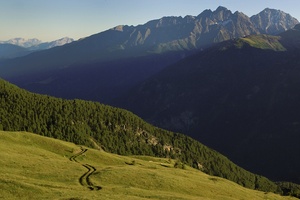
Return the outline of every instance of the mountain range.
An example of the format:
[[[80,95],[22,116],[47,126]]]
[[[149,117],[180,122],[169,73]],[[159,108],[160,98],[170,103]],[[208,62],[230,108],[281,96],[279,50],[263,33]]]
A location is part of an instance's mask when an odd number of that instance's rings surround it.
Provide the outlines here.
[[[214,148],[228,156],[240,165],[250,170],[267,176],[274,180],[288,180],[300,183],[300,176],[299,172],[300,164],[297,158],[300,151],[298,142],[300,138],[299,131],[299,103],[300,99],[299,92],[300,82],[298,82],[300,57],[300,24],[289,30],[277,36],[259,35],[250,36],[224,42],[184,59],[177,63],[166,68],[162,71],[134,88],[126,95],[121,97],[117,105],[132,111],[153,124],[171,130],[185,133],[209,146]]]
[[[42,43],[42,41],[36,38],[29,39],[21,38],[13,38],[11,39],[10,39],[6,41],[0,41],[1,44],[9,44],[16,45],[22,47],[27,48],[38,45]]]
[[[223,153],[235,162],[247,169],[266,176],[274,180],[284,180],[300,183],[298,155],[300,151],[297,143],[298,139],[299,121],[297,114],[300,109],[297,103],[300,99],[297,90],[298,86],[299,44],[299,22],[291,16],[279,10],[266,9],[256,15],[249,17],[239,11],[234,13],[223,7],[218,7],[215,11],[205,10],[197,16],[175,17],[165,17],[137,26],[119,26],[77,41],[61,46],[42,51],[38,51],[25,56],[0,62],[0,77],[31,91],[70,99],[77,98],[93,100],[129,109],[157,126],[184,133]]]
[[[279,10],[267,9],[256,15],[249,17],[240,12],[233,13],[225,7],[218,7],[215,11],[205,10],[197,16],[175,17],[164,17],[160,19],[150,21],[143,25],[135,26],[119,26],[58,48],[51,49],[1,63],[0,72],[1,77],[11,81],[29,90],[67,98],[79,98],[97,100],[108,104],[116,97],[127,91],[132,86],[158,72],[170,64],[174,63],[198,50],[204,49],[219,42],[252,34],[266,33],[275,35],[284,30],[292,28],[299,22],[288,14]]]
[[[40,40],[33,38],[35,39],[29,39],[27,40],[23,38],[15,38],[5,41],[0,41],[0,59],[9,59],[24,56],[29,54],[35,51],[38,51],[52,48],[57,46],[61,46],[70,43],[74,41],[72,38],[65,37],[51,42],[43,42]]]
[[[54,41],[48,42],[43,42],[40,40],[35,38],[31,39],[19,38],[15,38],[5,41],[0,41],[0,44],[10,44],[22,47],[27,48],[30,50],[39,50],[48,49],[53,47],[60,46],[70,43],[74,41],[74,39],[67,37],[65,37]]]
[[[30,50],[42,50],[49,49],[54,47],[61,46],[67,44],[68,44],[74,41],[74,39],[67,37],[65,37],[54,41],[48,42],[42,42],[38,44],[33,45],[27,48]]]

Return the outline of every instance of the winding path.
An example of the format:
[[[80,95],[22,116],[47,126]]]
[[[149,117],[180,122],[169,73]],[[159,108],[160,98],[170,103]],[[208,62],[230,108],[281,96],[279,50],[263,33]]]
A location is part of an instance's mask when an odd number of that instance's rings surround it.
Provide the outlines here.
[[[79,156],[83,155],[89,149],[85,149],[81,147],[81,152],[78,153],[70,157],[70,161],[76,162],[80,164],[88,170],[87,172],[82,175],[79,179],[79,181],[81,185],[86,187],[90,189],[91,190],[99,190],[103,188],[100,186],[96,186],[91,182],[90,177],[96,170],[97,169],[93,166],[88,164],[82,164],[78,161],[75,159]]]

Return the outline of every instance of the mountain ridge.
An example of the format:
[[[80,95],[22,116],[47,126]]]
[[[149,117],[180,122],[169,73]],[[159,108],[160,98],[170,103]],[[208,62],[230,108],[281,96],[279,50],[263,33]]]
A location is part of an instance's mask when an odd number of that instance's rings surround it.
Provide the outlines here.
[[[50,42],[42,42],[42,41],[35,38],[33,39],[29,39],[27,40],[23,38],[16,38],[5,41],[0,41],[0,59],[11,59],[20,57],[25,56],[34,52],[48,49],[59,46],[64,46],[62,45],[68,44],[74,41],[73,39],[68,37],[66,37]]]
[[[120,96],[134,85],[165,68],[168,65],[174,63],[183,58],[217,43],[232,38],[236,38],[243,37],[250,34],[258,34],[258,32],[248,16],[238,11],[234,13],[223,7],[219,7],[216,11],[206,10],[202,12],[197,16],[173,17],[164,17],[160,19],[150,21],[142,25],[134,26],[121,25],[90,36],[66,45],[34,53],[24,57],[2,62],[0,66],[0,77],[4,78],[20,86],[29,90],[64,98],[81,98],[99,101],[106,103],[111,104],[114,97]],[[118,80],[122,85],[118,85],[109,80]],[[83,86],[82,82],[85,82],[88,87]],[[110,63],[114,63],[113,68]],[[89,76],[87,71],[91,71]],[[106,77],[111,77],[108,81]],[[116,91],[114,93],[106,91]],[[150,57],[153,61],[149,62]],[[67,74],[73,74],[69,77]],[[98,82],[99,79],[104,81]],[[129,66],[129,70],[125,70]]]
[[[241,165],[262,174],[266,174],[273,179],[281,179],[285,177],[289,180],[296,182],[300,181],[300,176],[297,170],[300,163],[292,159],[288,159],[286,155],[296,158],[300,151],[294,141],[298,137],[297,132],[298,128],[297,121],[299,120],[295,112],[300,109],[296,102],[299,97],[297,90],[299,82],[297,80],[300,43],[299,25],[277,36],[256,35],[223,42],[189,57],[166,68],[162,71],[145,81],[121,98],[124,104],[120,103],[116,105],[132,111],[148,121],[158,126],[175,131],[183,132],[226,154]]]
[[[252,34],[260,34],[249,17],[240,12],[233,13],[225,7],[218,7],[216,11],[205,10],[196,17],[191,16],[181,17],[164,17],[160,19],[150,21],[142,25],[134,26],[121,25],[85,38],[64,47],[44,52],[31,58],[23,58],[22,62],[23,64],[22,69],[33,65],[38,70],[56,70],[66,65],[69,66],[75,63],[101,62],[116,59],[141,56],[176,51],[190,51],[205,48],[215,43]],[[21,68],[12,61],[0,68],[0,72],[3,78],[8,78],[13,76],[17,76],[16,72],[11,72],[11,68]],[[295,19],[290,17],[285,21],[279,21],[287,28],[292,28],[295,24],[300,23]],[[282,29],[270,29],[268,34],[278,34]],[[271,15],[278,15],[284,12],[277,10],[272,10]],[[22,76],[33,72],[35,69],[22,71]],[[44,62],[34,63],[29,63],[31,59],[44,60]],[[61,57],[61,55],[65,55],[61,61],[53,59],[54,56]],[[270,20],[271,25],[275,22]],[[287,14],[285,16],[291,16]]]
[[[74,41],[74,39],[68,37],[64,37],[50,42],[44,42],[36,38],[29,39],[21,38],[14,38],[4,41],[0,41],[0,44],[11,44],[26,48],[27,48],[30,50],[39,50],[51,48],[57,46],[61,46],[63,45]]]
[[[49,49],[54,47],[61,46],[68,44],[75,41],[74,39],[68,37],[64,37],[50,42],[42,42],[38,44],[30,46],[30,47],[27,48],[30,50],[42,50]]]
[[[14,38],[10,39],[6,41],[0,41],[0,43],[5,44],[11,44],[19,46],[26,48],[28,48],[32,46],[37,45],[41,43],[42,43],[42,41],[36,38],[29,39],[21,38]]]

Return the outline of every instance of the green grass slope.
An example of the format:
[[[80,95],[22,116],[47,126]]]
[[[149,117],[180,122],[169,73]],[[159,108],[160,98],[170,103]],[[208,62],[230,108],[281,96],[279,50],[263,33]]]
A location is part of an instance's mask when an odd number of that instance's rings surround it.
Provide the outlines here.
[[[205,146],[199,142],[189,137],[182,134],[169,132],[153,126],[147,123],[135,115],[125,110],[103,105],[99,103],[79,100],[65,100],[42,95],[34,94],[19,88],[5,81],[0,79],[0,130],[9,131],[26,131],[49,137],[71,142],[77,144],[99,149],[103,149],[107,152],[123,155],[143,155],[176,159],[185,164],[208,174],[225,178],[248,188],[268,192],[275,192],[279,194],[290,195],[289,190],[283,190],[279,185],[264,177],[250,172],[236,165],[227,158],[219,153]],[[92,172],[94,169],[88,166],[84,166]]]
[[[0,199],[67,199],[71,200],[80,199],[220,199],[224,200],[245,199],[295,199],[291,197],[283,197],[272,193],[268,193],[247,189],[225,179],[208,175],[187,166],[184,169],[174,168],[175,160],[160,158],[141,156],[121,156],[85,147],[81,147],[71,143],[26,132],[8,132],[0,131]]]
[[[280,41],[281,37],[277,36],[263,35],[253,35],[238,39],[236,42],[236,46],[240,48],[246,44],[247,44],[255,48],[262,49],[267,49],[277,51],[286,51],[285,47],[282,45]]]

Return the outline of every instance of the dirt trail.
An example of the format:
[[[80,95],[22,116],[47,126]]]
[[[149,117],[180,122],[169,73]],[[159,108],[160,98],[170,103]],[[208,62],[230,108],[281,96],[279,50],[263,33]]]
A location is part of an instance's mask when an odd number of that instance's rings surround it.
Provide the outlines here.
[[[91,190],[99,190],[103,188],[100,186],[96,186],[91,182],[90,177],[96,170],[97,169],[93,166],[88,164],[82,164],[78,161],[75,159],[79,156],[83,155],[89,149],[85,149],[81,147],[81,152],[78,153],[70,157],[70,161],[76,162],[80,164],[88,170],[88,171],[81,176],[80,175],[79,181],[81,185],[86,187],[90,189]]]

